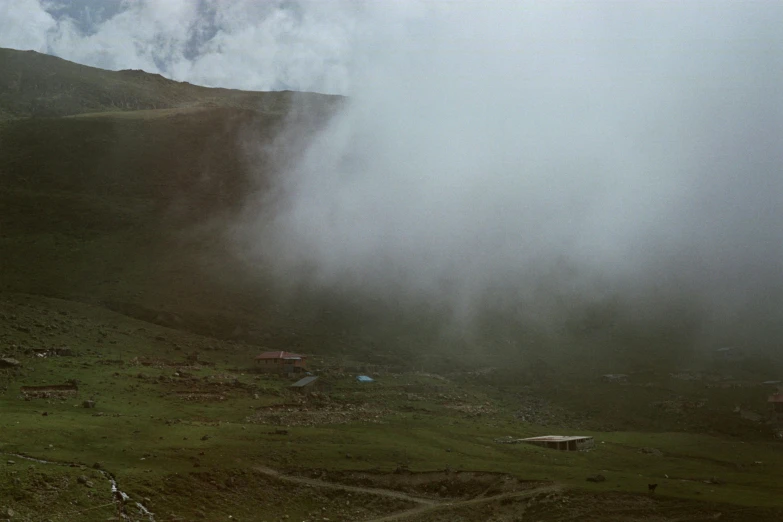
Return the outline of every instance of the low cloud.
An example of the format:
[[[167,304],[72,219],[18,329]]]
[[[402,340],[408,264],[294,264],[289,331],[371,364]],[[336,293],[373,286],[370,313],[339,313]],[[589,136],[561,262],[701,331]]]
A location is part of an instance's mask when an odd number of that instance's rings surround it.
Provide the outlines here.
[[[783,78],[778,74],[783,56],[783,42],[777,30],[783,8],[773,4],[679,3],[573,3],[511,3],[498,4],[453,3],[425,10],[404,27],[406,35],[386,33],[364,43],[378,52],[356,72],[350,103],[316,139],[296,166],[283,174],[272,218],[267,212],[252,231],[273,254],[266,261],[318,288],[349,289],[391,302],[407,299],[444,305],[458,323],[469,322],[485,309],[513,310],[519,319],[558,323],[591,307],[613,305],[614,314],[631,324],[678,322],[686,316],[706,342],[779,342],[783,286],[783,200],[783,148]]]
[[[557,324],[596,308],[635,325],[689,319],[705,343],[748,342],[774,346],[781,340],[783,297],[783,175],[783,75],[783,6],[770,2],[425,2],[201,0],[78,2],[0,0],[0,46],[29,48],[108,69],[138,68],[199,84],[262,90],[286,89],[348,94],[351,100],[295,161],[289,159],[294,148],[284,134],[272,152],[282,169],[279,183],[253,206],[258,215],[240,226],[246,246],[255,258],[288,282],[328,291],[350,292],[389,303],[425,303],[446,309],[456,323],[470,323],[486,309],[511,311],[519,320]]]

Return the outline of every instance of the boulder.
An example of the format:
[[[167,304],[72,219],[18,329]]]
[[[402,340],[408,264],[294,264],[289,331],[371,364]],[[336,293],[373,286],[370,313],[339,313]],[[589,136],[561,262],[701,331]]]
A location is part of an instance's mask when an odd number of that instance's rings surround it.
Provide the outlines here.
[[[21,366],[21,362],[13,358],[7,357],[2,357],[4,358],[0,358],[0,368],[13,368]]]

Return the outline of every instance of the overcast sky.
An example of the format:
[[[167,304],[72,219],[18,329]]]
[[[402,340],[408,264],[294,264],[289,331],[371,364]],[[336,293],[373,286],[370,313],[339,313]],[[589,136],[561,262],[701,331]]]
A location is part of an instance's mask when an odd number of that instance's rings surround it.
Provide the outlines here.
[[[0,0],[0,46],[44,52],[84,64],[110,69],[141,69],[162,74],[173,79],[211,86],[220,86],[259,90],[293,89],[345,94],[350,89],[352,70],[364,51],[357,43],[367,32],[384,31],[420,10],[414,2],[388,3],[383,7],[371,2],[345,0]]]
[[[351,101],[276,188],[274,217],[265,214],[247,230],[251,238],[276,238],[275,259],[288,277],[298,268],[314,284],[355,288],[380,295],[412,294],[446,300],[463,317],[491,289],[511,290],[522,301],[529,300],[553,266],[567,266],[573,277],[559,280],[557,291],[599,297],[620,288],[644,302],[678,294],[695,295],[712,324],[780,323],[783,300],[783,3],[770,1],[555,1],[297,0],[137,0],[0,0],[0,46],[38,50],[82,63],[112,69],[138,68],[198,84],[255,89],[288,89],[350,94]]]

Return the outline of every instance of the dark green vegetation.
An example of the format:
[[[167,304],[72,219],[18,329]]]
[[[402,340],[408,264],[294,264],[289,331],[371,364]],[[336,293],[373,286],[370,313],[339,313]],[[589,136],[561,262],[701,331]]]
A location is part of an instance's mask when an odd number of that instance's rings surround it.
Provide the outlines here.
[[[268,189],[286,159],[269,147],[284,127],[299,130],[285,154],[296,154],[308,134],[322,125],[340,100],[325,96],[206,89],[138,72],[106,72],[34,53],[0,50],[0,207],[0,355],[16,358],[22,365],[0,371],[0,519],[44,521],[105,520],[117,514],[108,476],[130,495],[128,515],[143,521],[134,503],[139,500],[160,520],[281,520],[372,520],[396,512],[421,509],[399,520],[519,520],[524,512],[534,520],[709,520],[780,520],[783,451],[765,420],[768,389],[758,383],[779,377],[774,360],[751,357],[740,360],[700,359],[691,353],[673,358],[665,346],[686,344],[674,328],[617,338],[601,330],[601,311],[576,318],[555,344],[540,333],[488,322],[499,336],[465,340],[442,335],[427,313],[410,314],[342,295],[290,288],[242,260],[231,237],[233,226]],[[316,356],[314,364],[334,386],[326,393],[300,395],[287,391],[288,380],[255,374],[251,357],[266,349],[301,351]],[[598,446],[591,452],[565,453],[519,444],[499,444],[496,439],[546,434],[594,435]],[[20,387],[63,384],[75,380],[80,394],[23,399]],[[360,386],[344,367],[369,365],[378,382]],[[629,374],[625,384],[600,380],[608,371]],[[328,484],[354,485],[369,491],[328,488]],[[647,496],[647,483],[660,484],[655,497]],[[586,482],[585,477],[601,473],[606,482]],[[56,357],[51,350],[64,347],[72,353]],[[329,483],[296,483],[297,476]],[[34,463],[14,454],[48,461]]]

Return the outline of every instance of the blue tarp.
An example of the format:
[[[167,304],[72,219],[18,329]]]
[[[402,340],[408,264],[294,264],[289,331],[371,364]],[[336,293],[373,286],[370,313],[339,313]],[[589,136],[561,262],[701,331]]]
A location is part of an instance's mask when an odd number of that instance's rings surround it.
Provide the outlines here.
[[[371,377],[364,375],[360,375],[355,379],[360,382],[374,382],[374,378],[373,380]]]

